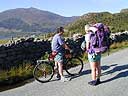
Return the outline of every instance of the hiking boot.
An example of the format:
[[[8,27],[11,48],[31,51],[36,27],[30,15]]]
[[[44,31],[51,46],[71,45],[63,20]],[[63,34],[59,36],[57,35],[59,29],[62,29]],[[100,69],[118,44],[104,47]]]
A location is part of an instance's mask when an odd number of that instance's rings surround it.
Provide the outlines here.
[[[95,86],[101,83],[100,80],[101,79],[96,79],[98,80],[94,80],[87,83],[90,85]]]
[[[62,81],[60,82],[65,82],[70,81],[70,78],[65,78],[67,77],[62,76],[60,80]]]
[[[97,80],[97,84],[100,84],[101,82],[99,78]]]
[[[60,80],[61,78],[60,74],[58,72],[56,75],[57,80]]]

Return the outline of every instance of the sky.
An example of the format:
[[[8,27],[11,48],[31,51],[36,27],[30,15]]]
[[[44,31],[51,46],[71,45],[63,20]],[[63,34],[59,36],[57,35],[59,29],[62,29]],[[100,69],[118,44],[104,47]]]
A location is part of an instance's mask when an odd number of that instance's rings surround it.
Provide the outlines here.
[[[116,13],[120,12],[121,8],[122,9],[128,8],[128,0],[1,0],[0,3],[0,12],[2,12],[10,9],[21,8],[28,8],[32,7],[37,8],[41,10],[48,11],[58,14],[62,16],[68,17],[75,16],[80,16],[87,13],[92,12],[102,12],[106,11],[112,13]]]

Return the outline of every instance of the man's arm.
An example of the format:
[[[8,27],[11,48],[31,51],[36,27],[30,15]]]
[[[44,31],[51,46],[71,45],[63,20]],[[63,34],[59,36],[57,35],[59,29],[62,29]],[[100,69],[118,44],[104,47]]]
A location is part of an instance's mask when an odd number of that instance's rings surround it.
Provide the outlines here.
[[[63,46],[63,48],[70,50],[71,50],[68,46],[68,45],[64,43],[62,46]]]

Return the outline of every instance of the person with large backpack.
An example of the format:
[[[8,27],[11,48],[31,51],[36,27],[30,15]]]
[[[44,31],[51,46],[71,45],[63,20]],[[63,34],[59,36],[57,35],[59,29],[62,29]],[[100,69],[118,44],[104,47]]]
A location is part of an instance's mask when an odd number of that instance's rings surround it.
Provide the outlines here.
[[[91,68],[92,81],[88,82],[88,84],[95,86],[101,83],[100,78],[101,72],[101,68],[100,64],[101,60],[101,54],[105,52],[109,49],[109,33],[107,29],[105,29],[105,25],[101,23],[96,23],[96,24],[92,26],[88,25],[85,25],[85,29],[86,35],[85,34],[86,47],[86,51],[88,54],[88,58]]]

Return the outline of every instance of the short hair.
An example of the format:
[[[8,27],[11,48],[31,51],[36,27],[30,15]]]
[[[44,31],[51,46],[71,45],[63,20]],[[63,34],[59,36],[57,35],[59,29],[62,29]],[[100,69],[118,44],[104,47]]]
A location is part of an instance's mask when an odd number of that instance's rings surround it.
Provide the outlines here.
[[[57,33],[64,32],[64,28],[63,27],[59,27],[58,29],[57,27]]]
[[[85,30],[87,33],[90,29],[89,30],[90,26],[91,25],[87,24],[85,26]]]
[[[85,30],[87,30],[88,32],[90,25],[88,24],[85,25]]]

